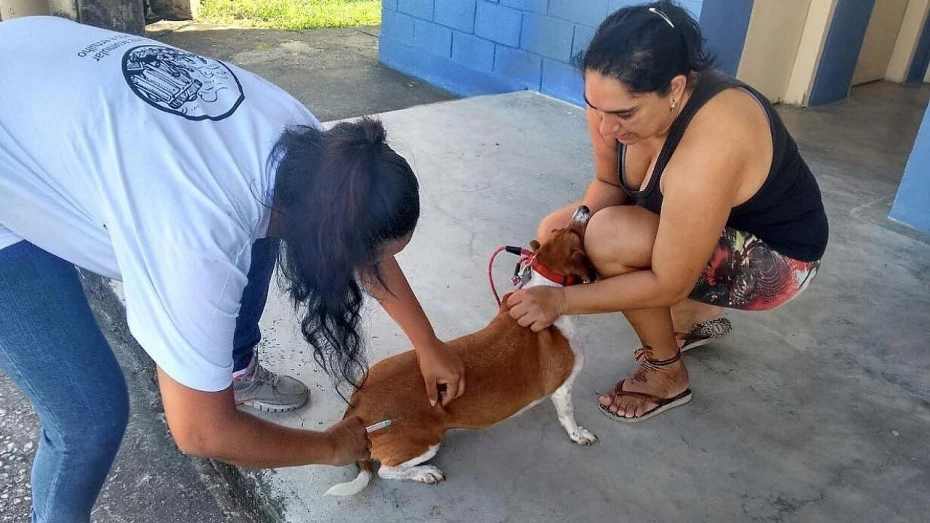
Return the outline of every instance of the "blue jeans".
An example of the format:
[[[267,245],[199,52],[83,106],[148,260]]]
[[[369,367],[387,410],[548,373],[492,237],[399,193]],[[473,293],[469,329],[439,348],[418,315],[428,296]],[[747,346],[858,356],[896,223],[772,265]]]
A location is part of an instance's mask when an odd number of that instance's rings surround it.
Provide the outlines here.
[[[24,241],[0,250],[0,368],[29,398],[41,421],[41,432],[32,471],[32,522],[86,522],[121,442],[129,417],[129,398],[123,374],[112,351],[94,319],[75,266]],[[235,334],[234,359],[237,371],[247,366],[260,339],[258,322],[263,310],[279,244],[278,240],[269,238],[257,241],[253,247],[253,259]]]

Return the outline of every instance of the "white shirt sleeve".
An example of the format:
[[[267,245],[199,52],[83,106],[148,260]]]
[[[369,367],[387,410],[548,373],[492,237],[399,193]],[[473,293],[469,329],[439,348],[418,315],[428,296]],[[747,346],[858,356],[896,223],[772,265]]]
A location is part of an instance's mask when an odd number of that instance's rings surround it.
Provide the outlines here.
[[[183,247],[173,242],[151,242],[144,250],[130,248],[116,249],[138,259],[128,263],[122,263],[128,325],[135,338],[161,369],[181,384],[197,390],[215,392],[229,387],[232,381],[232,348],[241,297],[247,283],[251,252],[251,241],[245,241],[232,258],[222,253],[210,254]]]
[[[0,225],[0,250],[10,246],[22,240],[20,238],[7,229]]]

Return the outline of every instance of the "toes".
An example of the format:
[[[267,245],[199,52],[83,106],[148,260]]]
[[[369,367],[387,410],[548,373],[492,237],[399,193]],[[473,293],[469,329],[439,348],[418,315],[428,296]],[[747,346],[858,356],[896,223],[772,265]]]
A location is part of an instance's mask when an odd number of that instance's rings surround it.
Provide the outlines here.
[[[597,437],[590,432],[584,429],[579,427],[579,431],[571,435],[572,441],[577,444],[583,446],[587,446],[591,445],[597,441]]]
[[[434,485],[444,480],[444,474],[436,467],[428,466],[430,467],[424,467],[416,479],[426,484]]]
[[[618,416],[626,418],[633,418],[640,417],[652,407],[652,404],[647,404],[641,400],[635,398],[625,397],[619,397],[601,396],[599,402],[600,405]]]
[[[597,436],[589,431],[579,426],[579,433],[580,439],[579,444],[586,445],[592,445],[598,441]]]
[[[634,398],[624,398],[615,402],[612,406],[611,404],[610,410],[618,416],[623,417],[628,419],[640,417],[646,412],[650,406],[641,401]]]
[[[622,416],[623,414],[623,400],[619,398],[615,398],[610,406],[610,410],[615,413]]]
[[[618,415],[629,418],[632,414],[632,407],[628,400],[623,402],[618,407]]]

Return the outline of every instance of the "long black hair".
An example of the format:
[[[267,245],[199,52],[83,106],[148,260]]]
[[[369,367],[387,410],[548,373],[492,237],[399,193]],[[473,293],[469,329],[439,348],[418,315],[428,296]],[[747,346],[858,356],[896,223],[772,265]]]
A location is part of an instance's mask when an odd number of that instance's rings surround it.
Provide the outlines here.
[[[575,63],[584,71],[595,71],[604,76],[618,80],[632,93],[655,92],[663,96],[668,93],[672,79],[679,75],[689,76],[693,73],[712,68],[714,58],[705,48],[700,26],[688,12],[670,0],[661,0],[642,5],[622,8],[608,16],[600,25],[586,50],[575,57]]]
[[[291,128],[284,132],[276,146],[274,155],[281,160],[277,168],[273,209],[280,224],[278,233],[284,242],[279,259],[280,283],[299,312],[302,335],[312,347],[314,359],[334,380],[338,391],[345,382],[357,387],[359,378],[367,369],[363,337],[359,323],[363,299],[362,281],[381,281],[378,268],[379,252],[386,242],[405,238],[413,232],[420,215],[419,184],[409,164],[386,144],[386,130],[378,120],[364,118],[354,123],[341,123],[326,131],[308,127]]]

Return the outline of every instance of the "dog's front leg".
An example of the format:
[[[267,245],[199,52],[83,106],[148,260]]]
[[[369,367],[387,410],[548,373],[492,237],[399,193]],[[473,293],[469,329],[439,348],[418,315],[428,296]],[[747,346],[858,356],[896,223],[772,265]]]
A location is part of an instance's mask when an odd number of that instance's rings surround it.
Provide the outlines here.
[[[560,423],[568,434],[572,441],[580,445],[592,445],[598,441],[597,436],[577,424],[575,419],[572,398],[572,384],[573,380],[571,378],[553,393],[551,397],[556,410]]]

